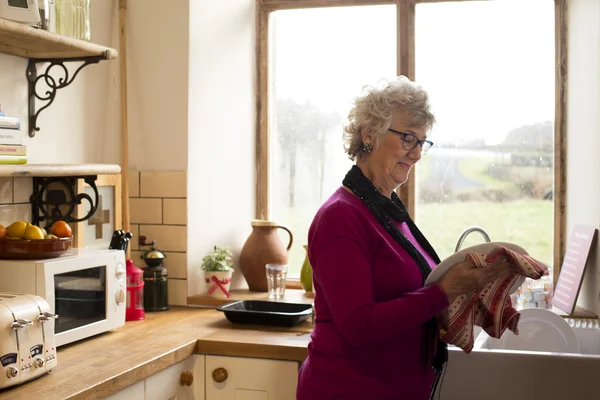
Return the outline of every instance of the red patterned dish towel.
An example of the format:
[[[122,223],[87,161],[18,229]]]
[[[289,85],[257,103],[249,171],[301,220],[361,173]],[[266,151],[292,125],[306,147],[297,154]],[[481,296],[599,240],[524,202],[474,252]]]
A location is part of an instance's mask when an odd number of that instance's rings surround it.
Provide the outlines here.
[[[541,262],[529,256],[520,254],[504,247],[500,247],[488,255],[480,253],[467,253],[467,257],[478,267],[487,267],[491,264],[503,261],[509,262],[516,267],[517,272],[491,282],[481,290],[459,296],[455,299],[438,319],[441,325],[440,334],[440,339],[445,342],[456,346],[469,353],[474,345],[474,336],[473,329],[475,325],[480,326],[492,337],[499,339],[507,328],[518,334],[517,327],[520,315],[512,306],[510,298],[510,291],[514,284],[523,276],[538,280],[549,272],[547,266]]]

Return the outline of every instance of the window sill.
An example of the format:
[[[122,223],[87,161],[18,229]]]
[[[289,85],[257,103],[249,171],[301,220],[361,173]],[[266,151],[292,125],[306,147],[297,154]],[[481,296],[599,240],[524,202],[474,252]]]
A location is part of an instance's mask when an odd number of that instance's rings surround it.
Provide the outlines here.
[[[286,288],[284,299],[269,299],[267,292],[254,292],[247,289],[233,290],[232,289],[230,298],[215,298],[205,295],[189,296],[187,299],[187,304],[190,305],[211,307],[215,307],[236,301],[245,300],[262,300],[278,302],[289,302],[313,304],[314,299],[302,289],[292,289]]]
[[[286,282],[286,289],[302,289],[302,285],[299,279],[287,279]]]
[[[575,311],[570,315],[563,311],[555,307],[552,307],[551,311],[564,318],[585,319],[598,319],[598,315],[597,315],[590,311],[579,306],[576,306]]]

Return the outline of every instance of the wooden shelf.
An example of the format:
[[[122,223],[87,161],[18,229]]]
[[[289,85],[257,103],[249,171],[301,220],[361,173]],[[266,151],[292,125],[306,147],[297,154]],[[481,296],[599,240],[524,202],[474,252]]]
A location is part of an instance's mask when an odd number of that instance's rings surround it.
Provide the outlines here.
[[[99,175],[114,175],[121,173],[121,168],[119,165],[107,164],[35,164],[7,165],[0,165],[0,177],[55,177]]]
[[[0,18],[0,52],[16,56],[32,59],[61,59],[95,57],[102,56],[106,59],[116,59],[118,55],[117,50],[91,43],[86,41],[65,37],[40,29],[35,28],[8,20]]]

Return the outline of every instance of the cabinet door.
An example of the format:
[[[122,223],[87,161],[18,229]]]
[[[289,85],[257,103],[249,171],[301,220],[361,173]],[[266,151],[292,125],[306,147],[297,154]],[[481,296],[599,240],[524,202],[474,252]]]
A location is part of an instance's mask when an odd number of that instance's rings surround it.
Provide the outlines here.
[[[295,400],[298,375],[298,362],[221,356],[212,356],[206,355],[206,400]]]
[[[185,360],[171,366],[147,378],[145,382],[145,400],[204,400],[204,356],[194,355]]]
[[[139,399],[141,400],[145,398],[145,381],[140,381],[131,385],[103,399],[107,400],[124,400]]]

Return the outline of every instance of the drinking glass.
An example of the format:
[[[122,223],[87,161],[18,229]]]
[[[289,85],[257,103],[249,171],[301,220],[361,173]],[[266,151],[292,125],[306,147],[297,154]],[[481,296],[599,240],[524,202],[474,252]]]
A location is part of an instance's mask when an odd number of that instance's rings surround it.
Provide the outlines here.
[[[54,0],[55,4],[56,28],[56,32],[60,35],[88,41],[91,41],[91,0]]]
[[[277,264],[266,264],[266,274],[268,285],[268,297],[271,299],[280,299],[284,297],[286,283],[287,269],[287,265]]]

